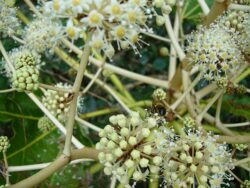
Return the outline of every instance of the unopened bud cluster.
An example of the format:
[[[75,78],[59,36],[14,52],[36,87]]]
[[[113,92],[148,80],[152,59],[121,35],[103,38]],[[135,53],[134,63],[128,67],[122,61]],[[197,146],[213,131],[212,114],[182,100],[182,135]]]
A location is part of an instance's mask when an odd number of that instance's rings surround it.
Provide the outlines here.
[[[16,88],[17,91],[30,91],[38,89],[38,87],[39,81],[38,83],[39,76],[39,72],[36,66],[37,63],[33,55],[31,53],[29,54],[23,54],[16,58],[15,65],[16,71],[13,75],[12,80],[13,87]]]
[[[242,151],[243,151],[248,148],[248,145],[246,144],[236,144],[234,145],[237,150]]]
[[[10,146],[9,141],[7,136],[0,136],[0,152],[6,152],[7,150]]]
[[[124,185],[129,186],[130,173],[132,173],[131,178],[135,181],[145,180],[149,173],[157,174],[159,172],[163,159],[160,152],[157,148],[153,138],[152,138],[153,129],[157,126],[159,126],[159,119],[151,117],[145,119],[141,118],[137,112],[132,112],[128,118],[122,114],[111,116],[109,120],[111,124],[106,126],[99,134],[100,138],[101,136],[100,142],[96,143],[96,147],[100,152],[98,157],[101,163],[105,165],[104,172],[107,175],[113,175]]]
[[[195,126],[195,120],[192,118],[188,116],[189,117],[184,117],[183,120],[183,125],[188,128],[194,128]]]
[[[72,97],[71,99],[72,95],[71,96],[70,91],[72,87],[71,85],[60,83],[59,83],[54,86],[56,87],[66,89],[70,90],[69,91],[69,92],[60,91],[50,90],[46,90],[42,99],[43,103],[48,110],[61,121],[65,121],[66,119],[67,112],[69,111],[69,107]]]
[[[161,88],[159,88],[155,90],[154,91],[152,95],[152,98],[157,101],[165,100],[167,96],[166,92]]]
[[[41,117],[38,121],[38,127],[41,132],[46,133],[44,132],[49,132],[54,126],[53,122],[46,116]]]

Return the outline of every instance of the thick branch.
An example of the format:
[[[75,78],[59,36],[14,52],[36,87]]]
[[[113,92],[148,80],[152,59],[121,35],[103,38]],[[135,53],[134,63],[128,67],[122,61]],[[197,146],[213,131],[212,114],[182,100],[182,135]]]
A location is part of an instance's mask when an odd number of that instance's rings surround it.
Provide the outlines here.
[[[63,167],[65,166],[73,160],[85,158],[90,158],[96,160],[98,160],[98,151],[94,149],[90,148],[84,148],[82,149],[74,150],[73,149],[71,158],[63,154],[57,159],[48,166],[32,176],[17,183],[7,187],[10,188],[29,188],[33,187],[42,182],[48,178],[55,172],[59,170]]]

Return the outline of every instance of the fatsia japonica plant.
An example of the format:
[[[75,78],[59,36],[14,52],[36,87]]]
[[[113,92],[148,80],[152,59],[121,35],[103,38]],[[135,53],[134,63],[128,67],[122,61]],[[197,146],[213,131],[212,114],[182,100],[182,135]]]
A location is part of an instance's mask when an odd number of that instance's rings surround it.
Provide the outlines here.
[[[21,188],[40,187],[67,188],[90,187],[131,188],[129,187],[204,188],[237,187],[250,188],[250,84],[249,80],[250,68],[250,0],[244,0],[65,0],[0,0],[0,50],[1,54],[0,69],[0,150],[2,154],[0,187]]]

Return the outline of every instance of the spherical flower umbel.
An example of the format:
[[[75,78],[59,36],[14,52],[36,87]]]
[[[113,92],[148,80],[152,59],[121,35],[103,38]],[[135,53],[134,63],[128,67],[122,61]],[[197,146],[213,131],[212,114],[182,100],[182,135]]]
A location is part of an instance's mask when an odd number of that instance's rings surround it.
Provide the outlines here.
[[[41,117],[38,121],[38,128],[43,132],[47,132],[51,130],[54,126],[53,122],[46,116]]]
[[[140,43],[144,43],[141,39],[140,35],[141,31],[145,31],[152,32],[152,29],[147,26],[147,20],[151,20],[153,16],[159,16],[155,8],[161,9],[165,14],[169,14],[172,11],[171,6],[175,5],[175,0],[170,0],[166,1],[162,0],[147,1],[143,0],[130,0],[126,1],[110,0],[68,0],[65,1],[61,0],[46,1],[42,9],[47,16],[62,17],[67,18],[66,33],[70,39],[75,40],[83,36],[80,33],[84,31],[91,36],[89,38],[89,43],[97,52],[101,52],[109,58],[111,59],[114,54],[113,42],[117,44],[118,50],[130,47],[134,50],[136,54],[139,54],[137,47]]]
[[[7,136],[0,136],[0,152],[6,152],[7,150],[10,146],[9,141]]]
[[[212,81],[222,77],[229,78],[237,71],[240,66],[245,63],[244,57],[242,53],[237,45],[238,40],[237,36],[230,32],[224,27],[218,24],[213,24],[207,28],[201,27],[195,32],[191,34],[188,38],[188,45],[186,49],[188,55],[190,60],[194,65],[199,67],[200,70],[203,74],[205,79]]]
[[[15,87],[17,91],[28,91],[37,90],[38,88],[39,83],[38,80],[39,76],[39,72],[37,68],[33,66],[25,66],[18,69],[17,69],[15,73],[13,73],[12,82],[14,89]]]
[[[41,17],[43,18],[38,18],[33,21],[29,23],[25,30],[23,37],[27,48],[37,51],[39,53],[41,53],[47,50],[53,51],[53,49],[58,43],[60,39],[63,35],[63,29],[61,23],[55,20],[45,17]]]
[[[165,100],[167,96],[166,92],[161,88],[159,88],[155,90],[154,91],[152,95],[153,99],[157,101]]]
[[[227,150],[227,146],[223,144],[216,143],[216,136],[211,135],[210,133],[206,134],[196,130],[191,130],[189,129],[186,136],[179,136],[175,141],[173,145],[169,147],[169,154],[165,156],[164,161],[164,166],[163,173],[165,177],[165,181],[166,185],[178,185],[189,186],[198,184],[198,188],[200,186],[206,187],[209,185],[214,188],[219,188],[223,184],[228,184],[223,182],[224,179],[231,179],[231,177],[225,173],[229,170],[233,168],[233,165],[231,157],[231,153]]]
[[[106,126],[99,134],[101,138],[99,142],[96,144],[96,148],[100,151],[99,156],[98,156],[101,163],[105,165],[104,172],[107,175],[115,175],[118,180],[124,185],[129,186],[129,181],[131,172],[132,174],[131,178],[136,181],[145,180],[149,173],[157,174],[163,161],[161,154],[154,143],[154,139],[152,137],[153,129],[159,125],[159,120],[155,117],[149,117],[145,119],[141,118],[138,112],[133,112],[127,117],[122,114],[111,116],[109,120],[111,124]]]
[[[61,92],[53,90],[46,90],[42,99],[43,103],[48,110],[61,121],[65,121],[66,119],[67,112],[69,111],[69,105],[72,98],[72,96],[70,93],[72,86],[67,84],[61,83],[59,83],[54,86],[56,87],[66,89],[67,89],[70,91],[68,92],[61,91]]]

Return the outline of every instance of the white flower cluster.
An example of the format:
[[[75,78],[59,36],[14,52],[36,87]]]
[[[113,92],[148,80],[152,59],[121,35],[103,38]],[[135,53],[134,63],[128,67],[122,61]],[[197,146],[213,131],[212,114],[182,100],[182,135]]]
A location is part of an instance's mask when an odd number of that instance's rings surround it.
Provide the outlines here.
[[[67,18],[66,33],[70,39],[75,40],[83,36],[82,35],[83,31],[90,35],[89,44],[99,52],[103,52],[107,57],[112,58],[115,52],[112,42],[115,41],[119,49],[126,49],[132,47],[137,55],[139,52],[135,44],[144,43],[140,38],[140,31],[147,31],[152,32],[152,29],[148,27],[146,22],[154,16],[160,17],[155,10],[154,7],[161,9],[165,14],[169,14],[172,11],[171,6],[175,5],[175,0],[153,0],[152,2],[144,0],[130,0],[126,1],[112,0],[54,0],[45,2],[43,9],[45,15],[55,17]],[[164,24],[164,19],[161,15],[161,20]]]
[[[20,34],[20,23],[17,18],[16,15],[16,9],[9,6],[7,2],[4,0],[0,0],[0,34],[2,34],[2,36],[6,36],[8,35],[10,36],[16,34]]]
[[[129,185],[130,174],[132,179],[136,181],[145,180],[149,173],[157,174],[160,170],[160,166],[162,163],[163,158],[161,154],[160,150],[157,149],[157,145],[152,137],[153,129],[161,123],[164,123],[160,119],[149,117],[143,120],[137,112],[132,112],[128,118],[122,114],[111,116],[109,120],[110,120],[111,125],[107,125],[99,134],[100,138],[101,136],[100,142],[96,143],[96,148],[100,150],[99,157],[100,162],[105,165],[104,171],[106,175],[114,175],[121,183],[127,187],[131,187]]]
[[[65,92],[61,92],[53,90],[46,90],[42,99],[42,101],[45,107],[55,116],[61,121],[65,121],[66,120],[67,112],[69,111],[69,107],[71,99],[72,94]],[[60,88],[71,90],[72,86],[64,83],[59,83],[55,85],[55,87]]]
[[[39,17],[28,24],[23,35],[23,39],[25,42],[25,46],[32,50],[34,50],[38,52],[38,53],[42,53],[46,51],[47,50],[53,51],[53,48],[58,44],[59,40],[63,35],[63,28],[60,22],[54,20],[47,17]]]
[[[163,173],[165,177],[165,181],[166,185],[171,185],[181,187],[191,187],[198,183],[198,188],[207,188],[205,187],[220,188],[223,184],[228,185],[222,181],[225,179],[231,180],[232,178],[226,174],[226,171],[233,168],[233,162],[232,164],[231,154],[227,150],[227,146],[223,144],[216,143],[216,137],[209,134],[206,134],[196,130],[188,130],[187,135],[185,136],[181,136],[174,141],[172,145],[169,145],[169,153],[165,155],[164,162]]]
[[[197,31],[191,34],[188,38],[188,45],[186,48],[187,53],[189,57],[190,62],[199,67],[204,76],[204,78],[210,81],[213,81],[223,77],[228,78],[237,71],[240,66],[245,63],[244,57],[238,46],[236,41],[239,39],[236,34],[229,32],[227,28],[223,27],[219,24],[211,24],[208,28],[204,27],[200,27]]]
[[[10,146],[9,141],[7,136],[0,136],[0,152],[6,152],[7,150]]]
[[[166,186],[183,187],[190,187],[198,184],[198,188],[204,188],[209,186],[214,188],[218,188],[227,183],[222,182],[225,178],[231,181],[232,177],[225,173],[234,167],[232,161],[230,152],[227,150],[227,146],[216,142],[217,137],[209,133],[204,133],[190,128],[186,130],[186,134],[179,136],[171,129],[167,128],[165,123],[160,117],[148,117],[143,120],[137,112],[133,112],[128,118],[122,114],[109,117],[111,125],[107,125],[98,135],[102,138],[96,145],[96,149],[100,151],[98,158],[105,167],[103,172],[107,175],[114,175],[124,186],[129,187],[129,178],[135,181],[145,180],[150,173],[156,176],[162,175]]]

